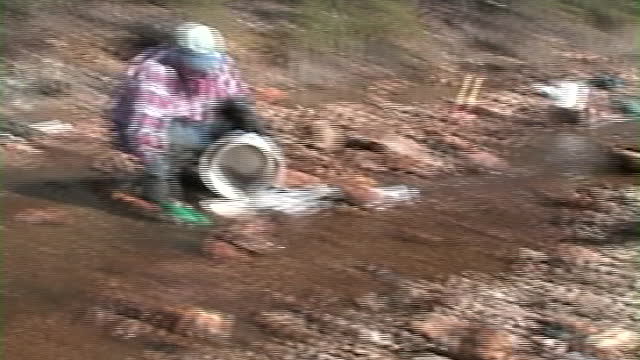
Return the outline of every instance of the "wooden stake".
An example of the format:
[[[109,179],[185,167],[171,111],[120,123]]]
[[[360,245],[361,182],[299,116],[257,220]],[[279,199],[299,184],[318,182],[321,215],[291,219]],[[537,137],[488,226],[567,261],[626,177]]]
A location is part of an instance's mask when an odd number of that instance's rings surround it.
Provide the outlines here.
[[[463,83],[456,99],[456,105],[461,106],[465,103],[465,98],[473,77],[472,75],[466,75],[463,81]]]
[[[476,103],[476,101],[483,83],[485,79],[483,78],[476,78],[473,86],[470,92],[469,99],[468,97],[467,104],[470,106],[474,106]]]

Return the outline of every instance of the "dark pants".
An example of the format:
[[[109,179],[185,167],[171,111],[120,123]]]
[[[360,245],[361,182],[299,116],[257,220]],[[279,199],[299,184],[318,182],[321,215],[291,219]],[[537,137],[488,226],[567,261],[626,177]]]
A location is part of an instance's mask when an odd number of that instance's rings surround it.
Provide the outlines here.
[[[183,188],[181,182],[182,174],[196,164],[203,151],[211,144],[228,132],[237,129],[251,132],[264,133],[260,123],[252,109],[239,102],[230,101],[222,106],[217,120],[211,124],[205,124],[177,119],[172,120],[168,131],[169,145],[168,153],[151,160],[145,166],[145,173],[143,181],[143,195],[146,199],[157,203],[172,200],[183,200]]]
[[[200,124],[174,119],[171,123],[168,132],[169,144],[169,152],[150,160],[145,166],[145,172],[143,180],[143,197],[154,202],[163,202],[171,200],[183,200],[183,194],[181,180],[183,174],[195,164],[203,151],[232,127],[227,121],[219,121],[214,124],[217,126],[204,126]]]

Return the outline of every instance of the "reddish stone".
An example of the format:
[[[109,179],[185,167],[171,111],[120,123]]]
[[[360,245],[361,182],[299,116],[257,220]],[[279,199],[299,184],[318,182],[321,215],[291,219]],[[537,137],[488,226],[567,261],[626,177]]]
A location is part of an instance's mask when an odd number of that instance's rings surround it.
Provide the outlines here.
[[[412,327],[417,332],[422,334],[441,346],[443,346],[452,351],[456,351],[459,347],[463,337],[464,337],[469,326],[467,322],[461,320],[455,317],[435,314],[422,321],[413,322]]]
[[[341,188],[346,200],[350,203],[354,205],[364,206],[378,201],[382,201],[384,198],[384,194],[377,189],[372,187],[360,185],[343,185],[339,188]]]
[[[470,142],[459,137],[452,135],[447,135],[443,137],[443,139],[444,143],[456,149],[465,151],[473,148],[473,144]]]
[[[346,201],[354,205],[364,206],[373,202],[380,201],[383,199],[383,195],[379,190],[375,188],[377,186],[377,182],[370,178],[363,176],[352,176],[346,177],[346,176],[331,180],[331,184],[340,188],[343,193]]]
[[[179,312],[179,320],[173,329],[175,333],[191,337],[206,339],[230,335],[233,327],[233,322],[231,317],[214,311],[208,311],[198,308],[190,308]]]
[[[290,169],[286,169],[284,173],[283,178],[282,184],[286,187],[300,187],[305,186],[316,185],[322,183],[320,179],[315,176],[302,172]]]
[[[598,328],[595,325],[588,321],[579,319],[579,318],[567,315],[557,315],[552,318],[553,322],[568,330],[572,333],[582,336],[587,336],[595,334],[598,332]]]
[[[588,248],[581,246],[569,244],[559,244],[555,252],[555,257],[569,264],[581,266],[587,264],[602,264],[607,262],[606,258],[597,252]]]
[[[312,134],[314,142],[313,143],[317,148],[329,151],[332,151],[344,145],[344,140],[343,136],[334,125],[330,122],[326,120],[318,120],[313,122],[311,129]]]
[[[612,328],[590,336],[585,339],[582,349],[586,354],[595,355],[598,359],[607,360],[615,360],[629,358],[625,354],[633,355],[639,347],[640,341],[640,336],[635,332],[630,330],[619,328]]]
[[[448,352],[457,357],[468,359],[485,360],[511,360],[516,344],[516,340],[514,336],[505,330],[495,328],[472,326],[467,322],[455,317],[436,314],[430,316],[423,321],[417,321],[412,324],[413,329],[429,338],[439,344],[446,347]]]
[[[213,240],[206,240],[202,247],[202,252],[208,257],[215,260],[227,261],[232,260],[246,260],[250,257],[237,248],[237,247],[226,242]]]
[[[288,97],[285,91],[275,88],[270,87],[268,88],[262,88],[256,89],[256,98],[259,100],[271,103],[276,103],[281,101]]]
[[[508,164],[502,159],[488,152],[476,150],[471,152],[466,153],[466,157],[470,160],[475,164],[482,167],[499,170],[503,170],[508,168]]]
[[[451,351],[462,358],[482,360],[512,360],[516,346],[516,338],[510,333],[502,329],[486,328],[473,328],[468,330],[467,338],[462,341],[459,348]]]
[[[216,232],[214,236],[218,239],[226,241],[242,249],[258,254],[268,253],[280,248],[274,241],[273,235],[276,225],[272,222],[263,218],[254,217],[252,218],[246,218],[231,224],[227,227]]]

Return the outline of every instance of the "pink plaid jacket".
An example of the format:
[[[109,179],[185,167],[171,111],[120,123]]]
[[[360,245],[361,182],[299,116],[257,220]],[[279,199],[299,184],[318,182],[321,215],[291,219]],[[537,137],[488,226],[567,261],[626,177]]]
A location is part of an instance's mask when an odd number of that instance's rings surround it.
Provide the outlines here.
[[[123,87],[114,111],[115,122],[119,132],[126,138],[126,147],[145,162],[166,152],[168,147],[167,133],[169,120],[178,117],[182,117],[192,121],[216,121],[211,117],[203,114],[217,100],[239,95],[249,95],[248,86],[242,82],[232,59],[225,55],[221,55],[221,64],[215,72],[204,77],[198,78],[181,79],[174,68],[166,63],[174,52],[172,48],[163,46],[150,49],[133,58],[127,72],[127,80]]]

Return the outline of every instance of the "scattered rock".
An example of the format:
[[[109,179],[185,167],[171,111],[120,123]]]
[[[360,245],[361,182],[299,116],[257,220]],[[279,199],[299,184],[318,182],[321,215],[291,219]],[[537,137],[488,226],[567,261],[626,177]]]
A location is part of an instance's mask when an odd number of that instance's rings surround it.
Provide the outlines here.
[[[119,321],[107,327],[109,330],[110,335],[116,338],[126,340],[140,337],[148,334],[152,334],[157,330],[152,326],[144,322],[124,317],[120,317]]]
[[[445,135],[442,139],[443,142],[448,145],[457,150],[464,151],[468,151],[474,147],[474,145],[469,141],[453,135]]]
[[[501,329],[484,328],[478,329],[470,329],[466,339],[462,341],[460,349],[454,353],[464,358],[482,360],[512,360],[516,346],[516,339],[513,335],[506,331]]]
[[[303,338],[312,336],[312,332],[307,327],[305,319],[289,311],[270,311],[268,312],[262,312],[256,316],[255,321],[261,326],[282,336],[297,338]]]
[[[414,159],[425,159],[425,148],[421,145],[414,141],[408,138],[397,135],[393,135],[382,138],[381,142],[385,147],[387,151]]]
[[[574,335],[586,336],[592,335],[598,332],[597,327],[590,322],[586,320],[571,316],[565,315],[556,315],[549,320],[558,325],[563,329]]]
[[[213,240],[205,240],[202,247],[202,251],[204,255],[214,260],[224,261],[245,260],[249,259],[248,255],[237,248],[237,247],[226,242]]]
[[[521,260],[525,261],[540,262],[544,262],[548,260],[549,258],[550,257],[546,254],[542,252],[527,248],[521,248],[519,251],[518,258]]]
[[[587,337],[585,341],[585,353],[604,359],[619,359],[623,357],[622,354],[639,348],[640,344],[640,335],[633,331],[620,328],[612,328]]]
[[[263,218],[254,217],[239,220],[227,227],[216,231],[212,238],[226,241],[242,249],[255,253],[261,254],[271,252],[281,248],[275,241],[273,235],[276,226],[271,222]]]
[[[457,347],[463,335],[465,335],[466,331],[469,326],[467,322],[455,317],[437,314],[435,314],[422,321],[416,321],[412,323],[412,328],[419,333],[426,336],[436,342],[449,347]]]
[[[434,314],[424,321],[414,322],[412,328],[440,345],[446,347],[448,353],[457,358],[480,360],[508,360],[512,358],[516,345],[516,338],[510,333],[505,330],[496,328],[471,326],[468,322],[452,316]]]
[[[385,298],[377,294],[373,293],[369,293],[355,299],[356,305],[362,308],[377,312],[381,311],[388,306],[388,299]]]
[[[384,199],[384,195],[379,189],[372,187],[364,185],[354,184],[344,184],[340,186],[340,188],[346,201],[350,204],[358,206],[365,206],[385,200]]]
[[[504,170],[508,168],[508,164],[502,159],[490,153],[485,151],[477,150],[465,153],[465,157],[471,161],[475,164],[481,167],[486,168],[497,170]]]
[[[323,183],[318,177],[302,172],[290,169],[286,169],[283,176],[283,187],[301,187],[315,185]]]
[[[259,100],[264,101],[270,103],[278,103],[282,101],[287,98],[287,93],[282,90],[272,87],[267,88],[259,88],[255,90],[256,98]]]
[[[206,339],[230,335],[233,327],[233,320],[231,316],[222,314],[218,312],[206,310],[198,308],[191,308],[180,312],[181,315],[173,330],[175,333],[187,336]]]
[[[571,244],[560,244],[554,257],[569,264],[580,266],[587,264],[602,264],[607,262],[607,259],[595,251],[585,247]]]
[[[338,129],[327,120],[317,120],[312,123],[311,130],[312,135],[313,139],[313,145],[318,148],[323,150],[330,151],[334,151],[342,145],[343,141],[342,137]]]
[[[415,160],[422,161],[427,160],[426,152],[426,148],[419,144],[413,140],[403,136],[392,134],[386,134],[388,135],[376,136],[367,136],[357,135],[351,136],[347,139],[346,146],[358,149],[378,152],[382,152],[398,156],[407,157]]]
[[[332,185],[336,186],[341,190],[345,200],[351,205],[360,206],[364,206],[384,200],[384,193],[376,188],[377,182],[374,180],[364,176],[352,176],[350,177],[341,177],[330,181]]]
[[[45,208],[43,209],[31,209],[25,210],[15,215],[14,220],[19,222],[36,225],[67,225],[71,223],[69,216],[70,215],[63,210],[51,208]]]

